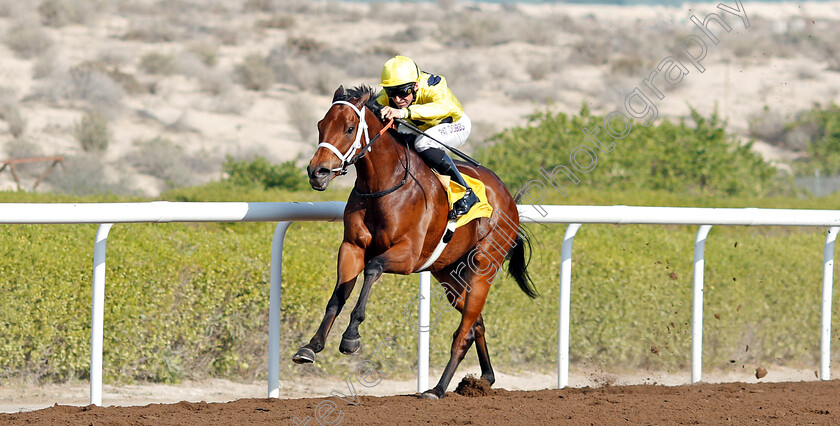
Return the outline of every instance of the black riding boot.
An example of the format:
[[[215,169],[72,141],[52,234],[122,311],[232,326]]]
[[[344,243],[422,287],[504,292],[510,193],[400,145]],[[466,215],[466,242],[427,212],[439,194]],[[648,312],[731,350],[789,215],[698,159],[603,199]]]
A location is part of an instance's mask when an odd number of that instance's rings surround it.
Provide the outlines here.
[[[452,160],[443,150],[435,148],[430,148],[419,153],[420,157],[434,170],[440,174],[449,176],[456,182],[466,189],[464,196],[453,204],[453,208],[449,215],[449,219],[455,219],[467,213],[479,200],[478,198],[464,179]]]

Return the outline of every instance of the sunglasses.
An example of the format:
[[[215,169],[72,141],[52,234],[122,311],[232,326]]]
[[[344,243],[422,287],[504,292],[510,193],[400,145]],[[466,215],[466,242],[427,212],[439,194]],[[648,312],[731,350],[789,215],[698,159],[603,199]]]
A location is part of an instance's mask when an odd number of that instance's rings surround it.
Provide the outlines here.
[[[395,97],[405,98],[414,93],[414,84],[412,83],[407,85],[392,87],[385,88],[385,92],[389,98],[397,98]]]

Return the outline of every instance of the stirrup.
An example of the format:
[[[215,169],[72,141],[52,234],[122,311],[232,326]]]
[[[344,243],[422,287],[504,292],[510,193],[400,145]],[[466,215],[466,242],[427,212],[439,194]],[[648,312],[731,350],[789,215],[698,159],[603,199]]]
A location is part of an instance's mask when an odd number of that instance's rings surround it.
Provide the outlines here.
[[[449,212],[448,219],[452,220],[460,217],[469,212],[471,208],[479,202],[478,198],[472,190],[467,186],[465,194],[462,198],[453,203],[453,209]]]

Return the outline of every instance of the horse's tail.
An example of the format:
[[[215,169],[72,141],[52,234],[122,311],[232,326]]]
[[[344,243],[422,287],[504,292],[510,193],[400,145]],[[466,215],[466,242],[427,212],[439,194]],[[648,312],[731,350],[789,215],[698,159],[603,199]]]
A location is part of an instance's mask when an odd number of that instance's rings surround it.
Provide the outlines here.
[[[520,226],[514,241],[514,245],[507,255],[508,259],[508,271],[523,292],[532,299],[538,296],[538,293],[527,269],[530,262],[532,250],[530,238],[525,232],[524,228]]]

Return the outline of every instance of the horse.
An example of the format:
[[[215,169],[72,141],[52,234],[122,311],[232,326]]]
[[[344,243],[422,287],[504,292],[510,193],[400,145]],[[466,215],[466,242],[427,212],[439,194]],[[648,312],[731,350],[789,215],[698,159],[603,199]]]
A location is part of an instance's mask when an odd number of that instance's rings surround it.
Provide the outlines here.
[[[354,87],[348,90],[341,86],[334,93],[332,105],[317,125],[320,142],[307,168],[310,186],[317,191],[324,191],[332,179],[345,173],[351,164],[355,167],[357,177],[344,212],[344,236],[338,252],[336,286],[327,304],[323,320],[311,340],[294,354],[293,361],[299,364],[315,362],[315,354],[324,349],[326,339],[335,320],[355,286],[357,278],[363,271],[364,279],[359,297],[339,347],[340,352],[350,355],[359,350],[362,341],[358,330],[365,317],[365,310],[373,283],[384,273],[407,275],[416,272],[428,261],[446,230],[449,207],[445,190],[433,172],[410,146],[411,142],[379,120],[381,107],[376,101],[377,93],[369,86]],[[525,294],[533,299],[538,295],[527,270],[526,245],[530,248],[527,234],[521,231],[516,201],[499,177],[487,168],[457,161],[460,172],[483,181],[493,213],[489,218],[475,219],[455,230],[447,246],[428,269],[444,288],[448,302],[461,313],[461,320],[453,336],[450,358],[437,385],[421,394],[424,399],[442,398],[459,364],[472,344],[476,344],[482,379],[492,385],[495,379],[485,340],[485,324],[481,314],[494,277],[507,258],[509,272]],[[364,134],[366,146],[360,145]]]

